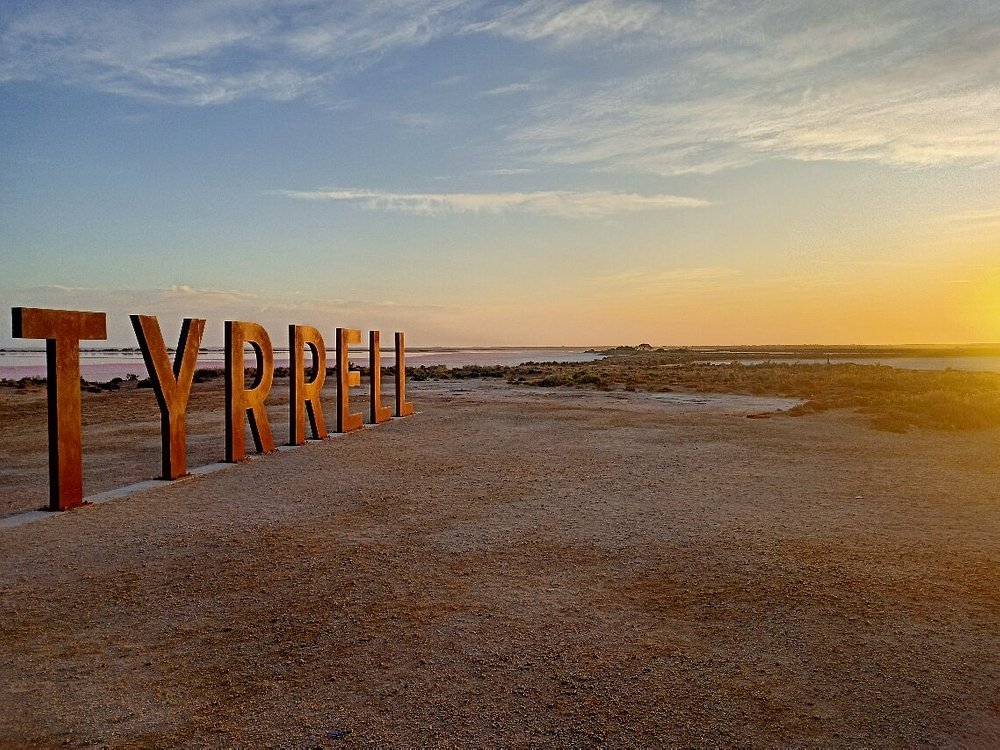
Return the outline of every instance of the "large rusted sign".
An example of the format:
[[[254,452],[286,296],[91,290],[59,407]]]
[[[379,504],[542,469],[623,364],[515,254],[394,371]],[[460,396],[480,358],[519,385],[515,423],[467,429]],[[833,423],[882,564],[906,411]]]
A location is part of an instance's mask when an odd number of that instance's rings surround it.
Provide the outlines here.
[[[79,341],[106,339],[106,317],[104,313],[17,307],[12,309],[14,337],[46,339],[48,412],[50,509],[63,511],[83,503]],[[270,337],[258,323],[239,321],[225,321],[225,396],[226,406],[225,461],[234,463],[246,458],[245,429],[248,425],[257,453],[267,453],[276,450],[264,404],[274,377],[274,358]],[[156,317],[132,314],[131,320],[154,390],[161,416],[162,478],[175,479],[186,475],[186,414],[205,325],[204,319],[184,319],[172,364]],[[288,444],[303,445],[307,417],[313,439],[324,439],[327,435],[320,398],[326,375],[326,351],[321,333],[311,326],[289,325],[290,420]],[[336,341],[337,373],[337,432],[350,432],[363,427],[364,414],[350,411],[349,388],[360,385],[360,372],[350,369],[349,345],[361,343],[361,330],[338,328]],[[381,406],[380,332],[369,332],[370,397],[369,416],[372,425],[391,420],[390,408]],[[413,414],[413,405],[405,399],[405,356],[403,332],[396,332],[396,417]],[[246,384],[245,349],[249,345],[256,360],[251,383]],[[311,353],[311,374],[307,379],[305,351]]]

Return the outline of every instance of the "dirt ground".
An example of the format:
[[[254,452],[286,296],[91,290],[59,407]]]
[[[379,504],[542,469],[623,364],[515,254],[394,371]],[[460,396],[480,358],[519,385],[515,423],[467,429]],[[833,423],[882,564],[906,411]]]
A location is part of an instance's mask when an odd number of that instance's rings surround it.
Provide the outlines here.
[[[86,747],[687,746],[997,747],[1000,740],[1000,431],[885,433],[846,412],[747,419],[786,404],[717,397],[523,388],[489,381],[412,382],[416,416],[13,528],[0,528],[0,745]],[[149,391],[85,395],[85,485],[87,494],[156,476],[159,463],[156,408]],[[46,503],[44,397],[1,389],[0,394],[0,515]],[[218,382],[198,385],[189,426],[191,466],[218,461],[222,454],[222,393]],[[280,382],[273,412],[276,443],[283,437]]]

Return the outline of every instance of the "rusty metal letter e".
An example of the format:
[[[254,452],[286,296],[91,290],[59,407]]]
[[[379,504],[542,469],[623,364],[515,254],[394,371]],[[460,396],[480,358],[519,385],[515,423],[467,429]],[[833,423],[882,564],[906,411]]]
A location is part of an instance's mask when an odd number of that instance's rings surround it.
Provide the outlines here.
[[[66,510],[83,504],[81,391],[80,382],[79,340],[103,340],[107,338],[105,313],[17,307],[12,309],[12,333],[15,338],[46,339],[47,369],[49,472],[50,510]]]
[[[337,367],[337,433],[345,433],[360,429],[363,425],[363,414],[350,412],[349,388],[360,386],[360,372],[350,370],[349,361],[349,344],[361,344],[361,331],[356,329],[337,328],[337,341],[336,345]]]

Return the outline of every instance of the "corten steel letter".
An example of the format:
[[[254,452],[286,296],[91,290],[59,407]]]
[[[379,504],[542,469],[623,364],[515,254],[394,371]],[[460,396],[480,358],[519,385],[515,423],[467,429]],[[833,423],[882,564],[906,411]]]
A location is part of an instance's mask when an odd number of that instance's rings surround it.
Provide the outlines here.
[[[49,470],[49,510],[66,510],[83,504],[81,390],[80,383],[79,340],[105,340],[106,336],[106,313],[16,307],[12,309],[12,332],[14,337],[25,338],[46,339]]]
[[[320,396],[326,375],[326,352],[324,342],[319,331],[313,327],[289,325],[290,374],[289,425],[289,445],[303,445],[305,441],[305,420],[308,413],[313,438],[319,440],[328,436],[320,400]],[[315,373],[310,381],[305,380],[305,346],[310,348]]]
[[[396,362],[395,383],[395,398],[396,412],[395,416],[401,417],[410,415],[414,413],[414,408],[413,403],[405,400],[405,344],[403,332],[395,332],[395,339]]]
[[[369,360],[370,382],[370,422],[375,425],[391,420],[391,408],[381,406],[381,370],[380,331],[369,331]]]
[[[350,413],[349,388],[360,386],[360,372],[349,370],[349,344],[361,344],[361,330],[353,329],[337,328],[337,344],[336,348],[337,360],[337,432],[342,433],[353,431],[363,427],[363,415],[359,413]]]
[[[225,321],[226,441],[225,461],[233,463],[246,459],[244,427],[244,414],[248,420],[257,451],[261,453],[273,452],[275,448],[264,403],[272,383],[274,370],[272,345],[269,336],[261,326],[253,322]],[[244,385],[244,346],[247,342],[251,345],[256,357],[256,379],[248,390]]]
[[[163,479],[175,479],[187,475],[186,460],[186,409],[189,399],[205,324],[205,319],[183,319],[174,361],[172,368],[157,317],[133,314],[130,318],[155,393],[161,416],[161,462]]]

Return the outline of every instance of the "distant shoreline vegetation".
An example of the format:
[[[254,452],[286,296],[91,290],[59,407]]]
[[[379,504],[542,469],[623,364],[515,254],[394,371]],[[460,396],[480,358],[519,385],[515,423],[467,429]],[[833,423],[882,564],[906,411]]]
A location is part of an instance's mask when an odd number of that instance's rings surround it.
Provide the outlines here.
[[[552,351],[563,350],[569,352],[594,351],[575,346],[487,346],[435,346],[407,347],[407,353],[452,352],[456,353],[488,351],[503,352],[530,351]],[[88,347],[81,341],[80,353],[141,354],[139,347]],[[0,347],[0,353],[45,353],[45,346],[31,346],[29,347]],[[225,350],[222,346],[199,347],[199,353],[216,353],[223,354]],[[288,353],[288,347],[273,346],[272,351]],[[366,345],[352,347],[352,351],[367,351]],[[379,351],[394,352],[393,346],[382,346]],[[169,351],[175,351],[175,347],[167,347]]]
[[[924,344],[906,345],[766,345],[653,347],[647,343],[634,346],[619,346],[602,349],[586,349],[585,352],[606,356],[622,356],[652,354],[679,362],[744,359],[780,359],[925,358],[1000,357],[1000,343],[980,343],[976,344],[951,345],[947,344],[937,345]]]
[[[638,347],[619,347],[591,352],[604,358],[585,362],[529,362],[518,365],[419,365],[406,367],[408,378],[415,382],[434,380],[492,379],[512,385],[546,388],[570,388],[649,393],[686,392],[721,393],[798,398],[804,403],[788,411],[753,415],[757,417],[798,416],[840,409],[852,410],[865,417],[874,429],[901,433],[913,428],[949,430],[1000,428],[1000,373],[954,370],[909,370],[874,363],[864,364],[833,361],[828,364],[807,364],[775,361],[748,363],[733,361],[732,348],[726,350],[723,362],[709,362],[704,349],[657,350]],[[117,378],[107,384],[83,382],[83,389],[94,394],[146,385]],[[30,392],[45,389],[44,377],[0,381],[0,386]],[[200,383],[221,378],[221,370],[199,369],[194,380]],[[806,350],[815,358],[820,349],[788,348],[789,356],[802,357]],[[742,348],[749,358],[761,360],[764,348]],[[286,368],[276,368],[276,378],[287,377]],[[900,358],[900,349],[878,349]],[[858,357],[858,347],[839,349]],[[833,347],[822,347],[823,352],[833,352]],[[968,353],[969,347],[954,350]],[[935,356],[947,356],[935,349]]]
[[[903,433],[914,427],[949,431],[1000,427],[1000,373],[953,370],[908,370],[877,364],[840,363],[804,364],[781,362],[745,363],[676,362],[672,353],[637,349],[606,355],[606,359],[585,363],[529,363],[513,366],[447,368],[443,366],[407,368],[412,381],[435,379],[498,378],[515,385],[586,388],[608,391],[663,393],[677,391],[799,398],[804,402],[781,415],[798,416],[845,408],[865,416],[874,429]],[[751,415],[760,418],[777,413]]]
[[[449,353],[479,352],[553,351],[560,350],[606,356],[650,353],[674,357],[679,361],[731,359],[839,358],[919,357],[1000,357],[1000,343],[985,342],[972,344],[842,345],[809,344],[791,345],[653,346],[649,344],[623,345],[602,348],[566,346],[438,346],[408,347],[408,353],[415,354],[436,352]],[[138,347],[89,347],[81,345],[80,354],[127,354],[142,355]],[[45,346],[29,347],[0,347],[0,354],[45,354]],[[199,353],[224,353],[224,347],[200,347]],[[276,353],[288,353],[287,347],[276,347],[272,349]],[[363,346],[353,348],[358,352],[368,350]],[[381,351],[392,352],[392,347],[382,347]],[[175,348],[168,346],[168,352],[176,352]]]

